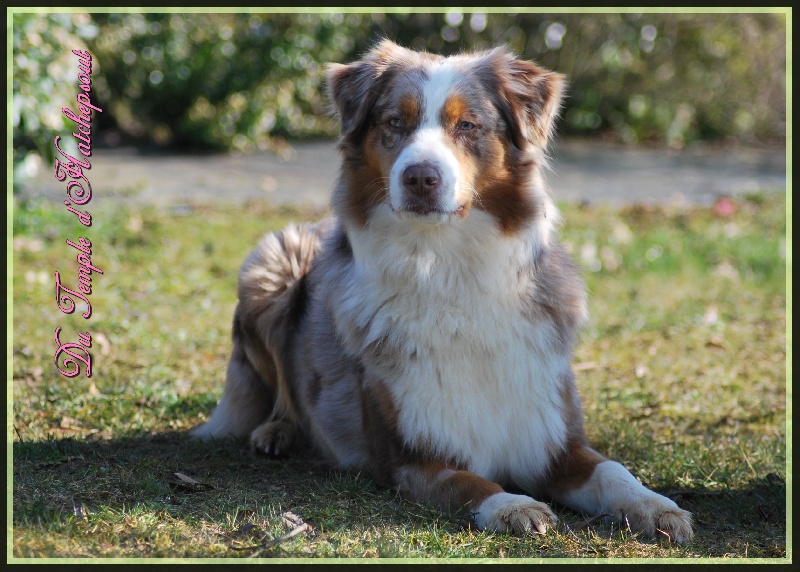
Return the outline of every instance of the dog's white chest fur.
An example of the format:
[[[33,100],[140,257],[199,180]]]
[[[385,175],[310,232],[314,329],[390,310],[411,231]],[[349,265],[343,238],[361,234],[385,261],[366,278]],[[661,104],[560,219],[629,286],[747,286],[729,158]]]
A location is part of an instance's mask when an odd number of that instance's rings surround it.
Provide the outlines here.
[[[564,444],[566,431],[559,391],[561,374],[568,366],[569,357],[551,351],[552,323],[531,321],[524,307],[534,285],[520,268],[531,256],[537,237],[507,239],[492,231],[490,217],[474,212],[471,222],[440,229],[401,228],[396,221],[377,216],[369,238],[354,236],[356,265],[340,310],[351,318],[364,334],[350,341],[389,390],[397,409],[399,430],[408,445],[423,447],[465,466],[469,470],[488,479],[534,480],[546,469],[550,454]],[[390,360],[370,359],[369,347],[380,347],[381,339],[392,354]],[[421,241],[418,232],[431,232]],[[485,228],[477,230],[468,226],[477,224]]]
[[[400,375],[387,383],[397,405],[400,430],[409,443],[430,447],[441,456],[464,464],[468,470],[491,480],[499,480],[540,477],[549,462],[549,452],[563,443],[565,431],[558,391],[559,368],[565,367],[564,361],[543,351],[546,333],[540,328],[494,304],[476,307],[440,308],[429,312],[428,316],[419,315],[419,329],[415,339],[418,356],[402,367]],[[446,313],[460,311],[459,320],[476,330],[466,333],[450,328],[454,321]]]

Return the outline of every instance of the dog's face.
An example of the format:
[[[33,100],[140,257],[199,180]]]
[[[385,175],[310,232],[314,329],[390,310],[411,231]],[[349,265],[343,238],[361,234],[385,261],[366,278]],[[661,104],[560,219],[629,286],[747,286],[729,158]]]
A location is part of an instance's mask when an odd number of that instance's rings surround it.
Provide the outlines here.
[[[531,178],[538,173],[537,161],[548,140],[561,98],[562,77],[515,57],[503,49],[473,54],[445,57],[405,49],[385,40],[360,60],[348,65],[333,64],[328,71],[328,88],[342,122],[343,175],[348,196],[339,198],[341,214],[356,224],[365,225],[372,210],[387,204],[400,219],[437,223],[465,220],[474,207],[493,215],[504,232],[513,232],[535,215],[538,207],[535,192],[531,192]]]

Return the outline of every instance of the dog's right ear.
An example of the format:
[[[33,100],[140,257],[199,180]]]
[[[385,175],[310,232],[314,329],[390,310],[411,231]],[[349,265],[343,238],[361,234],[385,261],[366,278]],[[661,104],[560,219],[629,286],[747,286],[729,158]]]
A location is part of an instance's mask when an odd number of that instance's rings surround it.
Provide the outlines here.
[[[391,76],[392,64],[409,51],[388,40],[383,40],[359,60],[349,64],[329,64],[326,69],[328,94],[341,121],[341,137],[347,137],[362,130],[366,125],[370,112],[382,90],[382,86]]]
[[[375,68],[371,63],[362,60],[347,65],[339,64],[328,64],[327,69],[327,84],[329,96],[341,121],[341,133],[344,138],[362,128],[370,111],[376,100],[378,91],[373,87],[376,80]]]

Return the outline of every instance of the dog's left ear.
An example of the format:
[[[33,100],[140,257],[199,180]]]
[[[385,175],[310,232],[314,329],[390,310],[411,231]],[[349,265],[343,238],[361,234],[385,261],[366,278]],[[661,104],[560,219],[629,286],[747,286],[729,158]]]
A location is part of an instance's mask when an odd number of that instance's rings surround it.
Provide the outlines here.
[[[513,143],[522,150],[528,142],[543,148],[550,139],[554,123],[559,111],[565,86],[565,80],[563,75],[542,68],[532,62],[519,59],[507,51],[498,48],[490,54],[494,75],[499,84],[499,105],[511,126]]]

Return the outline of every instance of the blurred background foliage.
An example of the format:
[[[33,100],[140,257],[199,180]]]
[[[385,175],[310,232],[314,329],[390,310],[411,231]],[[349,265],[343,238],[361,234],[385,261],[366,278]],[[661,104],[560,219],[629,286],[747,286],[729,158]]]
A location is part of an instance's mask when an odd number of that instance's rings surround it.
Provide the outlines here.
[[[59,14],[48,16],[28,14],[15,14],[13,18],[13,76],[12,91],[13,155],[15,175],[33,174],[43,158],[52,165],[54,157],[53,137],[58,134],[65,135],[66,122],[61,112],[62,107],[69,106],[74,110],[77,91],[77,58],[71,51],[85,49],[84,39],[92,34],[90,17],[85,14]],[[38,153],[29,153],[32,149]]]
[[[104,144],[132,143],[207,150],[239,150],[276,149],[282,140],[335,135],[337,126],[329,114],[323,86],[324,63],[352,60],[383,36],[410,47],[448,54],[467,49],[487,48],[504,43],[521,55],[568,76],[569,88],[558,129],[562,135],[599,137],[613,142],[662,144],[677,148],[696,142],[784,143],[786,127],[786,13],[617,14],[472,13],[453,10],[447,13],[371,14],[352,13],[128,14],[13,14],[13,112],[15,164],[23,171],[30,166],[30,149],[51,162],[53,134],[69,132],[60,111],[63,106],[75,107],[77,59],[70,51],[85,46],[94,56],[92,100],[104,111],[95,115],[93,126]]]

